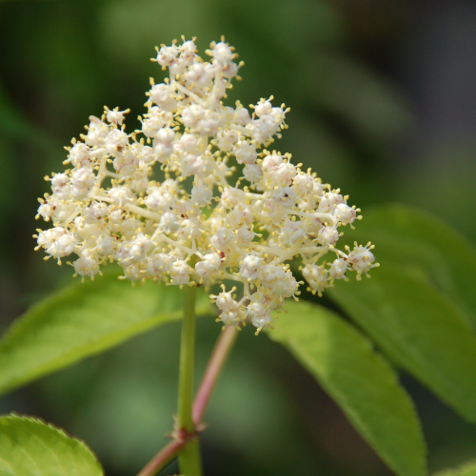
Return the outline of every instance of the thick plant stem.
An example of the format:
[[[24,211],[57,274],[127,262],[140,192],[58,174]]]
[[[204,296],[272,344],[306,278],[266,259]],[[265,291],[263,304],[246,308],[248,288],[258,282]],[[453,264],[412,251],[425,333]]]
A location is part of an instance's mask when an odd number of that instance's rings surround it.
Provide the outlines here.
[[[188,286],[184,289],[184,313],[182,325],[180,356],[179,390],[178,401],[178,431],[187,435],[193,435],[196,431],[192,416],[193,392],[193,384],[195,357],[195,315],[196,285]],[[183,448],[179,454],[179,466],[181,475],[188,476],[202,476],[199,442],[197,437],[193,439]]]
[[[192,417],[195,424],[195,428],[199,427],[213,388],[237,337],[238,331],[231,327],[227,327],[220,335],[206,369],[205,373],[194,401]],[[187,432],[174,432],[174,440],[157,454],[143,469],[137,476],[154,476],[162,469],[188,445],[197,443],[198,449],[198,442],[192,441],[195,434],[187,434]]]

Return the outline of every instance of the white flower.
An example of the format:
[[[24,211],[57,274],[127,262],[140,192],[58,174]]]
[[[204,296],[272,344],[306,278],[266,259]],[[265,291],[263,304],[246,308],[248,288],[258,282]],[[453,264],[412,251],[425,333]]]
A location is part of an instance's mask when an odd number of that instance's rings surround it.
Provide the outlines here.
[[[255,280],[258,276],[259,269],[263,260],[264,259],[254,255],[247,255],[243,260],[240,269],[240,275],[249,280]]]
[[[331,265],[329,273],[332,279],[345,279],[346,277],[346,272],[349,266],[349,264],[347,260],[342,258],[337,258],[339,259],[335,259]]]
[[[195,266],[195,270],[200,277],[204,279],[209,278],[212,273],[218,270],[221,264],[221,257],[216,253],[209,253],[203,256],[203,260],[198,262]]]
[[[328,275],[328,271],[322,267],[312,264],[314,265],[307,265],[303,268],[302,273],[304,277],[308,283],[312,292],[315,293],[317,292],[320,297],[327,286]]]
[[[317,237],[317,241],[322,245],[325,246],[329,246],[333,245],[337,242],[339,238],[339,234],[336,229],[332,226],[326,226],[328,227],[323,227],[319,232]]]
[[[129,203],[134,202],[134,195],[132,191],[126,186],[117,186],[119,187],[114,187],[108,190],[108,196],[113,200],[115,204],[122,207]]]
[[[233,153],[236,158],[238,163],[250,165],[255,163],[257,156],[256,148],[252,144],[247,141],[237,141],[233,149]]]
[[[86,143],[90,146],[101,146],[104,142],[109,130],[106,124],[101,120],[94,116],[90,116],[90,123],[88,127],[88,132],[85,138]]]
[[[82,143],[75,143],[69,152],[69,156],[66,162],[70,162],[75,168],[87,167],[91,167],[92,163],[91,164],[90,149],[86,144]]]
[[[211,202],[213,195],[213,191],[208,187],[204,185],[195,185],[192,189],[191,193],[191,197],[192,201],[200,207],[206,206]]]
[[[61,200],[65,200],[69,198],[70,194],[69,178],[67,174],[61,173],[62,174],[57,174],[53,176],[51,180],[52,188],[54,194],[56,198]]]
[[[73,264],[76,273],[83,277],[86,276],[93,277],[99,273],[99,260],[90,250],[86,249],[81,252],[79,257]]]
[[[108,122],[121,126],[124,120],[124,115],[129,112],[129,110],[119,111],[118,107],[113,110],[109,110],[106,108],[107,111],[106,118]]]
[[[253,184],[259,182],[263,175],[262,169],[259,165],[253,164],[251,165],[246,165],[243,169],[243,174],[246,180]]]
[[[161,66],[165,67],[169,67],[176,59],[178,55],[179,51],[176,45],[174,44],[169,47],[163,45],[158,52],[157,58],[156,60]]]
[[[164,110],[170,112],[175,110],[177,106],[177,102],[175,98],[175,92],[172,86],[164,84],[157,84],[152,87],[148,94],[152,102],[156,104]]]
[[[175,232],[179,229],[180,225],[180,223],[176,215],[172,212],[165,212],[161,217],[159,223],[159,229],[164,232]]]
[[[210,296],[219,309],[221,324],[239,327],[247,320],[260,330],[272,322],[289,297],[298,297],[300,283],[289,268],[291,260],[302,260],[302,272],[311,292],[320,294],[335,281],[355,272],[358,280],[376,266],[371,244],[338,250],[341,225],[353,225],[360,210],[347,204],[348,197],[324,184],[311,170],[304,172],[292,163],[290,154],[265,149],[285,128],[286,106],[274,106],[272,97],[257,101],[252,114],[237,101],[233,107],[224,105],[224,97],[239,69],[234,49],[224,41],[210,44],[209,61],[199,58],[194,41],[185,41],[181,44],[161,45],[155,61],[170,73],[163,83],[151,83],[145,113],[140,119],[142,129],[126,133],[125,115],[130,111],[106,108],[101,119],[91,115],[87,134],[73,140],[65,163],[71,164],[69,170],[46,178],[50,183],[52,192],[40,200],[37,217],[53,223],[53,227],[36,235],[38,246],[57,259],[72,255],[78,256],[72,264],[77,275],[94,278],[105,261],[116,261],[123,269],[124,277],[132,281],[157,280],[181,286],[194,282],[209,286],[220,282],[223,292]],[[243,291],[239,299],[235,294],[236,287],[228,291],[222,281],[240,282]],[[162,183],[155,181],[162,173],[166,177]]]
[[[217,65],[224,67],[228,66],[231,62],[233,58],[233,54],[232,50],[228,44],[221,42],[214,45],[212,51],[213,58]]]
[[[72,188],[71,189],[71,193],[74,198],[84,198],[95,183],[95,175],[90,169],[86,168],[80,168],[72,174],[71,181]]]
[[[351,207],[344,203],[340,203],[335,207],[334,214],[342,223],[346,224],[350,224],[354,222],[356,218],[356,209],[352,207]]]
[[[353,269],[357,272],[357,278],[359,281],[361,273],[367,273],[371,268],[379,266],[378,264],[374,264],[375,258],[373,254],[370,250],[374,248],[369,244],[364,247],[356,245],[351,253],[349,253],[348,259],[351,264]]]
[[[39,247],[43,247],[48,254],[58,259],[70,255],[74,250],[77,244],[75,238],[64,228],[60,227],[56,227],[39,233],[37,241]]]
[[[114,157],[118,155],[123,153],[126,148],[128,144],[128,137],[126,133],[121,130],[115,129],[110,131],[105,140],[105,146],[108,153]]]
[[[173,284],[182,285],[189,283],[191,269],[184,260],[176,260],[172,265],[170,269],[170,274]]]

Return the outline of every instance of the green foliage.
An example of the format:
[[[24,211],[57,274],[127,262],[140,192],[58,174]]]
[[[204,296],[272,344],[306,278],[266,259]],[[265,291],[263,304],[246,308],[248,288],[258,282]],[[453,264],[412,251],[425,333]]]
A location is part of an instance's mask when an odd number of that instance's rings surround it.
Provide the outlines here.
[[[104,474],[99,464],[90,450],[80,441],[69,437],[62,431],[36,419],[16,416],[0,417],[0,475],[8,476],[99,476]]]
[[[362,223],[358,231],[372,237],[377,242],[376,254],[382,265],[381,269],[373,271],[371,281],[339,283],[330,292],[332,297],[376,342],[392,359],[433,391],[468,420],[476,422],[476,339],[470,327],[470,319],[474,321],[475,297],[471,289],[476,269],[476,253],[460,236],[445,225],[427,215],[404,206],[385,206],[366,214],[367,220]]]
[[[360,283],[352,281],[342,286],[336,286],[332,294],[342,307],[378,344],[391,358],[427,386],[462,415],[472,421],[476,421],[476,339],[464,317],[452,303],[424,280],[408,271],[393,267],[389,264],[380,269],[371,280]]]
[[[297,359],[318,381],[338,404],[356,428],[395,472],[402,476],[420,476],[425,474],[425,447],[418,420],[411,402],[387,362],[373,350],[369,341],[363,337],[351,326],[324,308],[302,302],[298,304],[292,303],[286,305],[289,313],[280,316],[276,323],[276,329],[268,332],[269,337],[285,346]]]
[[[441,293],[449,297],[453,303],[462,309],[476,325],[476,295],[474,288],[476,273],[476,250],[456,231],[440,220],[420,210],[401,204],[392,204],[364,210],[364,218],[352,233],[347,233],[345,238],[364,242],[370,239],[376,244],[375,255],[384,268],[389,264],[419,271],[428,282]],[[372,273],[378,280],[379,270]]]
[[[171,321],[178,320],[182,317],[182,292],[176,287],[158,286],[154,283],[148,283],[143,286],[132,287],[130,283],[117,279],[117,274],[110,273],[92,282],[76,283],[42,301],[33,307],[13,325],[0,343],[0,394],[115,346],[136,335]],[[197,314],[202,315],[209,312],[208,298],[200,291],[197,301]]]
[[[442,472],[440,472],[434,475],[435,476],[476,476],[476,462],[472,462],[470,463],[465,465],[461,467],[454,470],[446,470]]]

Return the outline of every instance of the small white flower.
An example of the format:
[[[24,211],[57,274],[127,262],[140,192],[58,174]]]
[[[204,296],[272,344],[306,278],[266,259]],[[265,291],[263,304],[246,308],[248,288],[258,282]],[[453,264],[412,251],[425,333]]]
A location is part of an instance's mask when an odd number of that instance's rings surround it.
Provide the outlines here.
[[[92,163],[90,153],[90,148],[86,144],[82,143],[75,143],[69,152],[69,156],[67,162],[69,162],[76,168],[87,167],[91,167]]]
[[[170,274],[173,284],[182,285],[189,283],[191,269],[185,261],[181,260],[176,260],[172,265],[170,269]]]
[[[213,194],[212,190],[208,187],[204,185],[195,185],[192,189],[191,193],[191,197],[192,201],[200,207],[206,206],[206,205],[210,204],[211,200],[212,200]]]
[[[374,247],[369,244],[366,246],[355,246],[352,252],[349,254],[348,259],[351,264],[353,269],[357,272],[357,279],[360,279],[360,275],[363,273],[367,273],[372,268],[378,266],[374,264],[375,258],[372,252],[369,250]]]
[[[246,279],[253,280],[257,278],[261,264],[264,259],[254,255],[247,255],[243,260],[240,269],[240,275]]]
[[[119,108],[115,108],[114,110],[108,110],[107,108],[107,116],[106,114],[107,121],[113,124],[114,124],[121,126],[124,120],[124,115],[128,112],[130,111],[127,110],[123,111],[119,111]]]
[[[321,296],[323,292],[327,286],[328,271],[324,268],[320,266],[314,265],[306,265],[302,271],[303,276],[308,283],[312,292],[317,293]]]
[[[169,67],[176,59],[178,55],[179,51],[176,45],[174,44],[169,47],[165,46],[165,45],[161,47],[158,53],[156,61],[163,67]]]
[[[332,226],[326,226],[328,227],[323,227],[319,232],[317,237],[317,241],[322,245],[325,246],[329,246],[333,245],[337,242],[339,238],[339,234],[337,230]]]
[[[73,252],[77,244],[77,243],[73,236],[64,228],[60,227],[56,227],[39,233],[37,241],[38,245],[46,250],[46,252],[55,258],[59,259],[69,255]]]
[[[175,91],[171,85],[161,84],[157,84],[152,87],[148,94],[150,98],[150,100],[164,110],[170,112],[174,111],[177,107],[177,102],[174,95]]]
[[[329,273],[332,279],[345,279],[347,270],[348,270],[349,264],[347,260],[342,258],[338,258],[333,261],[330,268]]]
[[[108,153],[114,157],[124,152],[128,144],[128,137],[126,133],[122,131],[117,129],[112,129],[109,133],[105,139],[105,146]]]
[[[88,127],[88,132],[85,138],[86,142],[89,146],[101,146],[104,142],[109,130],[106,124],[98,118],[94,116],[90,116],[90,123]]]
[[[342,223],[346,224],[350,224],[354,222],[356,218],[356,212],[355,208],[353,208],[344,203],[340,203],[335,207],[334,214]]]
[[[77,274],[81,276],[87,276],[92,277],[99,273],[99,261],[90,250],[86,249],[80,253],[80,255],[78,259],[74,261],[73,266]]]
[[[116,205],[123,207],[129,203],[132,203],[134,200],[134,196],[132,191],[126,186],[120,186],[111,188],[108,192],[108,196],[113,200]]]
[[[177,217],[173,212],[165,212],[161,217],[159,223],[159,229],[165,232],[175,232],[179,229],[180,225],[180,222]]]
[[[203,256],[203,260],[198,262],[195,266],[195,270],[200,277],[204,279],[209,278],[212,273],[218,270],[221,264],[221,257],[216,253],[209,253]]]

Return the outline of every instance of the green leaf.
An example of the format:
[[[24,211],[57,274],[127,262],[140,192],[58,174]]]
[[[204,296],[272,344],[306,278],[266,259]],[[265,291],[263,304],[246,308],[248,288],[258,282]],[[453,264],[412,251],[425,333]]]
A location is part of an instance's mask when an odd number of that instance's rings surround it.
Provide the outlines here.
[[[8,391],[117,345],[134,336],[173,320],[179,320],[182,316],[182,292],[178,287],[161,285],[149,282],[142,286],[132,287],[129,281],[119,281],[116,274],[110,274],[85,283],[76,283],[35,305],[12,326],[0,343],[0,394]],[[200,289],[197,298],[197,315],[202,315],[210,312],[209,300]]]
[[[393,204],[364,210],[362,222],[358,223],[356,230],[345,234],[350,239],[365,243],[370,240],[377,245],[374,254],[384,269],[388,263],[408,268],[419,269],[438,290],[452,299],[458,306],[462,308],[470,320],[476,325],[476,292],[474,292],[476,275],[476,251],[466,239],[442,221],[426,213],[402,204]],[[375,271],[376,277],[380,271]]]
[[[302,302],[286,304],[287,314],[281,315],[276,322],[275,329],[268,332],[269,337],[285,346],[296,358],[316,379],[337,403],[355,427],[383,459],[400,476],[423,476],[425,472],[425,447],[421,430],[413,405],[386,361],[373,350],[371,344],[350,325],[322,307]]]
[[[329,290],[332,297],[346,312],[355,321],[365,330],[390,357],[470,421],[476,421],[476,339],[464,315],[444,296],[419,276],[408,270],[387,265],[376,270],[371,279],[360,282],[353,281],[336,283],[335,287]]]
[[[5,476],[99,476],[104,474],[102,469],[92,452],[81,441],[69,437],[62,431],[52,426],[46,424],[36,419],[12,415],[0,418],[0,475]]]
[[[476,461],[473,462],[471,462],[464,465],[459,468],[452,470],[446,470],[438,473],[433,476],[476,476]]]

